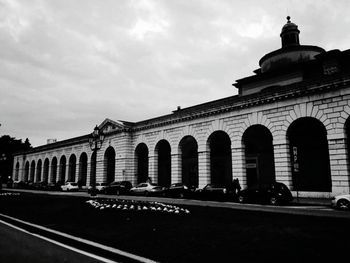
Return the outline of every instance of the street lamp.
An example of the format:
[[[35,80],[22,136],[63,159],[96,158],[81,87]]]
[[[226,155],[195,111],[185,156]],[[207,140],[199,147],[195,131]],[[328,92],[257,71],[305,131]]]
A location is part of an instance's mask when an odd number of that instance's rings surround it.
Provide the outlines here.
[[[91,182],[90,182],[92,187],[91,192],[91,196],[95,196],[96,194],[96,177],[97,157],[97,151],[101,148],[104,138],[104,134],[102,130],[101,131],[97,125],[96,126],[91,134],[89,138],[89,143],[90,147],[93,152],[95,157],[94,174],[95,177],[93,181]]]

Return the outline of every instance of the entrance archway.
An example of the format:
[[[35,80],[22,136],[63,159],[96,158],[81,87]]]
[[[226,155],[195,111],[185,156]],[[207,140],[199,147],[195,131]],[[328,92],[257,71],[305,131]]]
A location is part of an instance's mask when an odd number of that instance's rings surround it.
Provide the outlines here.
[[[115,175],[115,155],[116,157],[115,151],[113,147],[109,146],[105,152],[104,157],[105,178],[106,178],[105,182],[108,184],[114,181]]]
[[[156,147],[156,151],[158,156],[158,184],[161,186],[169,186],[171,183],[171,148],[169,143],[165,140],[162,140],[157,143]]]
[[[59,183],[64,184],[66,179],[66,158],[64,155],[60,158],[59,175]]]
[[[50,181],[51,183],[55,183],[56,182],[57,174],[57,159],[55,156],[52,160],[51,165],[51,177]]]
[[[79,187],[84,186],[86,186],[87,174],[87,160],[88,158],[86,153],[82,153],[80,156],[79,161],[79,168],[78,183]]]
[[[275,168],[273,148],[272,140],[273,140],[271,132],[264,126],[260,125],[253,125],[246,130],[243,135],[243,141],[245,148],[245,157],[246,167],[247,185],[248,187],[253,185],[260,184],[270,183],[275,182]]]
[[[348,172],[350,175],[350,118],[348,118],[345,124],[345,133],[346,143],[347,151],[345,152],[347,152],[348,168]]]
[[[309,117],[304,117],[293,122],[288,129],[287,134],[289,141],[292,169],[293,189],[299,191],[308,191],[331,192],[331,182],[330,165],[328,145],[327,136],[327,132],[323,124],[317,119]]]
[[[23,181],[26,182],[28,181],[29,176],[29,172],[30,166],[28,160],[25,165],[24,176]]]
[[[211,183],[226,186],[230,186],[232,182],[232,162],[231,145],[231,141],[229,137],[226,132],[220,131],[216,131],[210,135],[208,140],[210,152],[210,167]]]
[[[49,170],[49,160],[47,157],[44,162],[43,175],[42,181],[46,182],[46,183],[48,182]]]
[[[90,185],[92,186],[96,184],[96,152],[93,152],[91,156],[91,163],[90,180]]]
[[[137,165],[137,172],[136,170],[137,178],[137,183],[141,183],[146,181],[148,177],[149,159],[148,157],[149,153],[148,148],[145,143],[141,143],[136,147],[135,152],[135,157]]]
[[[36,173],[36,177],[35,181],[38,182],[42,181],[41,180],[42,168],[42,161],[40,158],[37,164]]]
[[[186,136],[180,141],[181,159],[182,177],[182,181],[185,185],[190,186],[198,187],[199,180],[198,179],[198,148],[197,141],[191,136]]]
[[[29,181],[34,182],[35,172],[35,163],[34,159],[31,163],[30,170],[30,176]]]
[[[76,156],[73,154],[72,154],[69,159],[68,176],[68,181],[75,182],[76,176]]]

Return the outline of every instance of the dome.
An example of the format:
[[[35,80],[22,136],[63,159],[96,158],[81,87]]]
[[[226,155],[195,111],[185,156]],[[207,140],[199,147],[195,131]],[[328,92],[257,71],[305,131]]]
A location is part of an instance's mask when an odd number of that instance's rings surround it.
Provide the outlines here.
[[[292,30],[298,30],[299,32],[298,27],[298,26],[290,21],[290,16],[287,16],[287,23],[282,27],[281,34],[282,34],[287,31]]]

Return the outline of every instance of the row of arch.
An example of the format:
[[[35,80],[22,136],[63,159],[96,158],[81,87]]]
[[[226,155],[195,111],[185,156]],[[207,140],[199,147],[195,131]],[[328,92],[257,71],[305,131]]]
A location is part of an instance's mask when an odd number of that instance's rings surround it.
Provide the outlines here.
[[[332,188],[329,153],[326,129],[320,120],[310,117],[303,117],[293,122],[289,127],[287,131],[287,140],[289,144],[289,152],[290,158],[289,162],[292,172],[292,181],[294,190],[305,191],[311,191],[330,192]],[[243,134],[242,141],[244,148],[244,161],[246,169],[246,182],[248,186],[273,182],[276,180],[275,171],[275,161],[274,154],[273,137],[269,129],[262,125],[258,124],[250,126]],[[215,131],[209,137],[207,142],[209,150],[210,182],[214,184],[226,185],[230,185],[232,181],[232,164],[231,141],[229,135],[223,131]],[[199,177],[198,164],[198,145],[196,139],[191,136],[185,136],[180,141],[179,146],[181,157],[181,181],[189,185],[198,186]],[[157,144],[155,148],[155,156],[157,160],[157,168],[158,184],[164,186],[169,185],[171,181],[171,148],[168,140],[162,139]],[[136,146],[135,155],[137,162],[136,173],[138,182],[142,182],[148,177],[149,153],[148,147],[145,143],[141,143]],[[349,135],[350,125],[347,121],[346,130]]]
[[[315,191],[330,192],[332,187],[330,167],[330,162],[326,129],[320,120],[310,117],[304,117],[296,120],[290,125],[287,131],[287,140],[289,144],[290,165],[292,172],[293,189],[303,191]],[[243,134],[242,141],[244,148],[244,161],[246,169],[246,182],[248,186],[260,183],[267,183],[275,181],[275,163],[273,143],[273,137],[269,129],[261,124],[251,125]],[[26,161],[24,169],[24,180],[37,181],[48,181],[50,168],[50,182],[63,181],[76,181],[83,186],[87,183],[88,156],[85,152],[80,155],[78,164],[74,153],[69,157],[68,164],[65,156],[61,156],[60,160],[53,156],[50,164],[49,159],[34,161]],[[228,134],[223,131],[214,131],[209,137],[207,142],[209,151],[210,182],[215,184],[228,185],[232,183],[232,163],[231,140]],[[181,178],[183,183],[198,187],[199,182],[198,155],[198,143],[193,136],[187,135],[179,142]],[[161,139],[155,146],[154,154],[156,161],[155,174],[158,185],[165,186],[171,184],[171,177],[172,153],[170,143],[165,139]],[[135,168],[137,183],[146,181],[149,176],[150,155],[148,146],[142,142],[135,147]],[[105,182],[109,183],[115,180],[115,170],[116,154],[113,147],[109,145],[104,154],[103,165]],[[92,154],[91,161],[90,184],[94,183],[96,179],[96,154]],[[350,122],[348,121],[345,126],[346,134],[350,135]],[[16,174],[18,179],[19,163],[16,163]],[[350,143],[346,146],[349,150]]]

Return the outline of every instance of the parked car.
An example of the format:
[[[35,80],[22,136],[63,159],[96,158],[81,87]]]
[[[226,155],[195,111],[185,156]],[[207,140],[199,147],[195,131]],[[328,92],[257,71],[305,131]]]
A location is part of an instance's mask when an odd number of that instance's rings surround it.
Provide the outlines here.
[[[340,210],[350,210],[350,194],[342,194],[333,197],[331,202],[332,206],[333,207]]]
[[[267,184],[260,184],[249,187],[239,192],[237,200],[241,203],[257,203],[275,205],[290,203],[293,199],[291,192],[285,184],[278,182]]]
[[[57,182],[56,183],[52,183],[52,182],[47,185],[47,190],[53,191],[57,191],[61,190],[61,184]]]
[[[78,184],[75,182],[67,182],[63,185],[61,185],[61,190],[64,191],[78,191],[79,189]]]
[[[195,187],[189,187],[186,185],[182,183],[173,183],[168,187],[164,189],[164,195],[167,197],[175,197],[184,198],[193,197],[194,193],[196,189]]]
[[[196,198],[207,200],[226,200],[233,199],[233,193],[228,187],[216,184],[208,184],[201,189],[196,189],[195,194]]]
[[[105,182],[101,182],[103,183],[96,183],[95,186],[97,192],[101,193],[105,193],[105,188],[109,185]]]
[[[130,181],[115,181],[105,187],[104,192],[107,194],[114,194],[118,195],[123,194],[121,195],[129,194],[130,190],[132,187],[132,185]]]
[[[47,188],[47,182],[45,181],[39,181],[41,182],[36,182],[32,184],[32,189],[39,190],[46,190]]]
[[[151,195],[156,196],[160,196],[164,195],[164,187],[159,186],[151,183],[141,183],[136,186],[131,188],[130,190],[130,194],[140,195],[144,195],[146,196]]]

